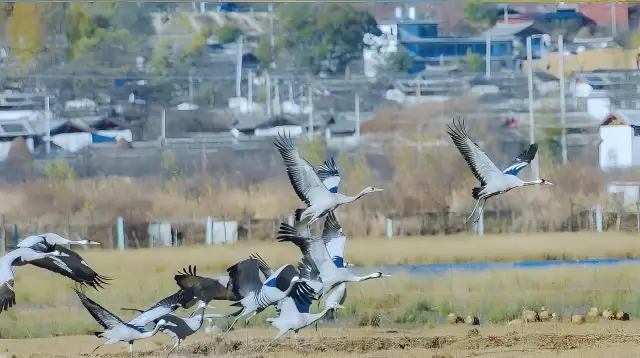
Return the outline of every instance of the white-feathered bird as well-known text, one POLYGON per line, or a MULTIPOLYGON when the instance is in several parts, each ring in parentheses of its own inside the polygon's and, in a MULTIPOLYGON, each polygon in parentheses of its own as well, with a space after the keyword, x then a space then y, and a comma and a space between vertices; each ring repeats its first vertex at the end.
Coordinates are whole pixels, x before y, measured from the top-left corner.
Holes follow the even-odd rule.
POLYGON ((181 290, 176 293, 165 298, 157 303, 128 322, 121 321, 121 319, 92 300, 79 290, 74 288, 75 291, 83 305, 95 320, 104 328, 104 332, 94 332, 97 337, 108 339, 102 344, 95 348, 89 355, 91 355, 99 348, 104 345, 124 342, 129 343, 130 357, 133 358, 133 345, 134 341, 151 337, 157 333, 159 329, 165 326, 171 326, 175 325, 161 318, 152 330, 147 330, 148 324, 161 317, 176 310, 177 308, 182 307, 194 297, 192 292, 181 290))
POLYGON ((14 286, 15 288, 15 267, 32 261, 50 257, 62 257, 67 255, 58 251, 45 252, 41 252, 28 248, 17 248, 0 257, 0 313, 7 310, 16 304, 14 286))
POLYGON ((325 294, 333 288, 343 282, 358 282, 381 277, 390 277, 390 275, 383 274, 382 272, 377 272, 364 276, 357 276, 350 272, 347 268, 341 267, 337 267, 331 257, 323 240, 315 237, 302 235, 293 227, 285 223, 281 223, 277 238, 279 242, 291 242, 297 246, 301 250, 303 257, 299 267, 299 271, 304 268, 318 271, 318 276, 322 283, 321 295, 325 294))
POLYGON ((272 343, 290 330, 294 331, 296 338, 300 329, 304 328, 316 322, 324 316, 329 310, 334 309, 343 308, 339 302, 340 297, 343 293, 344 285, 338 287, 330 294, 325 302, 324 309, 318 313, 313 314, 309 312, 312 296, 308 295, 305 300, 296 300, 293 296, 288 296, 282 300, 280 305, 281 309, 278 317, 265 319, 273 326, 279 329, 279 331, 275 338, 265 346, 265 351, 271 343, 272 343))
POLYGON ((449 126, 448 133, 470 168, 474 175, 480 181, 480 186, 472 189, 472 197, 477 200, 474 208, 467 222, 473 218, 474 224, 478 221, 483 211, 484 204, 488 198, 504 193, 514 188, 532 185, 552 185, 552 183, 544 179, 539 179, 532 181, 523 181, 516 176, 519 170, 531 161, 535 155, 538 146, 530 148, 532 152, 527 151, 523 152, 524 157, 519 163, 513 164, 503 172, 492 162, 486 154, 476 143, 471 140, 466 131, 463 119, 453 120, 453 128, 449 126))
POLYGON ((39 235, 32 235, 19 242, 18 248, 30 248, 39 252, 48 252, 57 251, 66 254, 65 256, 52 256, 27 262, 30 264, 51 271, 69 278, 82 285, 86 285, 96 289, 101 288, 109 282, 112 278, 101 275, 95 272, 79 254, 72 250, 68 249, 61 245, 74 244, 87 245, 100 243, 78 237, 81 240, 69 240, 54 233, 47 233, 39 235))
POLYGON ((308 207, 301 213, 301 220, 306 221, 308 226, 309 225, 329 212, 344 204, 352 202, 369 193, 383 191, 383 189, 368 187, 364 189, 356 196, 348 196, 338 193, 333 193, 327 188, 311 165, 304 159, 300 155, 289 136, 285 137, 279 134, 279 136, 274 143, 283 158, 287 173, 294 190, 298 196, 308 207))

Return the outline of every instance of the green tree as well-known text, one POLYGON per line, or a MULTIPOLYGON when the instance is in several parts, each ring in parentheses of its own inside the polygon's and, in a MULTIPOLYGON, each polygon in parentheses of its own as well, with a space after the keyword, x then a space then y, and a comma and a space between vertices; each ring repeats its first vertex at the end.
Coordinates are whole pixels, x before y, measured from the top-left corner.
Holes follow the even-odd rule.
POLYGON ((236 40, 240 36, 243 34, 242 30, 238 27, 234 25, 226 25, 221 27, 215 32, 218 38, 219 42, 223 44, 232 42, 236 40))
POLYGON ((466 54, 464 59, 464 63, 468 70, 474 72, 479 71, 482 65, 483 61, 483 56, 473 53, 469 47, 466 54))
POLYGON ((475 0, 468 3, 464 9, 464 13, 467 20, 472 23, 486 27, 494 26, 498 11, 494 4, 480 2, 480 1, 475 0))
POLYGON ((298 65, 309 69, 315 74, 322 72, 330 73, 343 73, 348 63, 361 57, 365 45, 362 39, 366 33, 379 33, 376 20, 369 12, 344 3, 284 4, 276 8, 278 22, 285 34, 279 37, 276 45, 285 49, 298 65))
POLYGON ((44 165, 44 169, 46 177, 57 181, 61 181, 72 180, 76 178, 76 175, 74 171, 70 166, 67 161, 63 158, 54 158, 46 161, 44 165))
POLYGON ((413 67, 413 62, 408 52, 404 49, 399 49, 397 52, 390 56, 389 63, 391 65, 392 69, 396 70, 400 72, 405 72, 413 67))

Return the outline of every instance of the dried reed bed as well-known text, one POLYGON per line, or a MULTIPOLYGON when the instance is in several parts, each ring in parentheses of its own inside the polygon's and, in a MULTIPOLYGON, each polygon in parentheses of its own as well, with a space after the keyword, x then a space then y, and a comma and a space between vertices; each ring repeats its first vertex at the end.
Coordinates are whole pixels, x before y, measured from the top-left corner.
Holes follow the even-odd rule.
MULTIPOLYGON (((589 306, 620 308, 633 315, 640 313, 640 294, 634 288, 640 283, 634 263, 615 267, 502 270, 474 273, 457 271, 440 276, 409 276, 401 274, 388 278, 350 284, 346 308, 341 314, 351 324, 367 325, 373 317, 381 317, 385 325, 435 325, 446 322, 446 315, 453 311, 460 315, 476 314, 485 322, 501 322, 513 318, 523 306, 534 308, 544 306, 559 313, 583 312, 589 306)), ((122 252, 99 250, 83 253, 88 263, 99 272, 116 278, 106 289, 98 292, 88 289, 88 295, 123 317, 129 317, 131 313, 119 310, 120 307, 144 308, 176 290, 173 275, 178 269, 189 264, 196 264, 200 275, 214 275, 223 273, 223 265, 246 257, 249 252, 258 252, 273 266, 297 261, 300 255, 292 245, 274 244, 261 243, 254 245, 242 245, 205 249, 201 248, 134 250, 122 252)), ((17 306, 0 315, 0 330, 3 338, 41 337, 88 333, 98 328, 72 292, 72 282, 52 273, 29 266, 18 268, 16 282, 17 306)), ((399 240, 393 245, 384 241, 356 240, 349 243, 349 258, 356 262, 375 263, 386 251, 393 252, 392 246, 401 246, 403 241, 399 240), (366 245, 373 252, 368 262, 365 253, 356 254, 366 245)), ((430 246, 440 255, 453 255, 444 240, 416 246, 417 240, 407 241, 406 247, 415 253, 430 246)), ((542 242, 538 236, 513 238, 512 247, 533 248, 540 245, 552 248, 552 239, 542 242)), ((264 316, 274 314, 270 309, 254 319, 254 325, 264 326, 264 316)), ((227 302, 215 302, 221 312, 232 312, 227 302)), ((555 241, 561 244, 557 251, 564 250, 561 243, 571 239, 576 244, 582 240, 555 237, 555 241)), ((628 239, 615 237, 609 243, 613 247, 628 239)), ((465 241, 471 247, 470 239, 459 238, 460 242, 452 242, 453 248, 465 241)), ((493 243, 487 247, 504 247, 504 242, 500 245, 493 243)), ((586 243, 594 243, 595 239, 585 238, 586 243)))
MULTIPOLYGON (((25 234, 44 231, 79 232, 105 242, 107 230, 103 226, 114 224, 116 217, 123 216, 128 224, 143 224, 158 220, 201 220, 210 215, 245 222, 250 218, 269 218, 286 220, 295 208, 302 205, 284 176, 250 184, 225 177, 210 177, 203 175, 170 181, 116 177, 63 181, 43 180, 0 186, 0 211, 8 224, 19 223, 25 234)), ((469 191, 478 184, 453 145, 439 146, 426 145, 438 139, 449 142, 445 132, 445 123, 431 117, 423 119, 424 133, 417 139, 414 124, 420 119, 417 113, 430 113, 428 104, 412 108, 414 115, 391 136, 391 141, 375 143, 384 154, 376 156, 378 162, 363 154, 356 155, 338 154, 338 160, 342 175, 341 192, 352 195, 371 185, 384 188, 385 192, 369 195, 340 209, 339 218, 349 236, 382 236, 385 232, 385 220, 387 216, 406 217, 437 213, 439 222, 427 222, 417 234, 424 234, 430 231, 441 233, 464 230, 463 221, 474 204, 469 191), (418 142, 425 147, 418 150, 418 142)), ((606 183, 610 179, 597 168, 576 164, 562 166, 554 163, 545 148, 539 150, 542 177, 555 183, 553 187, 517 189, 492 199, 486 205, 486 212, 500 210, 512 213, 509 225, 484 225, 487 232, 566 231, 578 213, 591 210, 596 203, 611 211, 620 210, 606 191, 606 183)), ((492 148, 498 144, 485 121, 469 122, 470 133, 484 140, 483 147, 492 148)), ((302 144, 301 152, 315 165, 319 165, 326 151, 322 146, 302 144)), ((271 225, 265 225, 265 229, 253 232, 253 238, 272 238, 274 233, 271 225)), ((532 175, 528 167, 519 176, 531 180, 532 175)), ((453 113, 456 107, 443 106, 444 113, 453 113)), ((579 228, 585 229, 590 225, 582 221, 579 228)), ((202 242, 201 236, 189 242, 202 242)), ((494 158, 504 162, 513 158, 494 158)))

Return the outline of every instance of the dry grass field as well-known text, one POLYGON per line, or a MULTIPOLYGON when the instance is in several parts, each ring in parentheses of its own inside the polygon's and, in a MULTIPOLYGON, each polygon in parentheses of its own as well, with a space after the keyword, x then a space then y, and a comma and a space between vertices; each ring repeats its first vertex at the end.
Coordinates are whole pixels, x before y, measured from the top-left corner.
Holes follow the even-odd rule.
MULTIPOLYGON (((461 316, 478 315, 483 324, 505 322, 519 315, 522 306, 538 310, 542 306, 559 314, 583 313, 589 306, 621 308, 633 315, 640 313, 640 295, 635 289, 640 283, 635 263, 615 266, 539 269, 499 270, 480 272, 453 272, 438 276, 410 276, 405 274, 349 285, 345 309, 340 312, 340 324, 350 327, 368 326, 375 322, 394 327, 435 327, 446 322, 446 315, 453 311, 461 316)), ((486 236, 482 238, 464 236, 394 239, 353 239, 347 244, 346 260, 360 265, 461 262, 539 260, 554 258, 639 257, 636 235, 624 235, 562 234, 549 235, 486 236)), ((118 309, 122 307, 145 308, 178 289, 172 275, 186 265, 196 265, 200 275, 223 274, 226 267, 256 251, 274 267, 299 261, 300 253, 295 246, 283 243, 258 242, 227 246, 129 250, 123 252, 107 250, 82 251, 83 258, 98 272, 116 278, 103 291, 86 290, 88 295, 116 313, 127 317, 131 314, 118 309)), ((99 327, 80 304, 72 290, 73 282, 58 275, 31 266, 17 268, 15 286, 18 305, 0 315, 0 338, 29 338, 84 334, 94 331, 99 327)), ((275 313, 268 310, 252 320, 254 327, 266 327, 264 317, 275 313)), ((228 302, 216 302, 215 306, 222 312, 229 312, 228 302)))

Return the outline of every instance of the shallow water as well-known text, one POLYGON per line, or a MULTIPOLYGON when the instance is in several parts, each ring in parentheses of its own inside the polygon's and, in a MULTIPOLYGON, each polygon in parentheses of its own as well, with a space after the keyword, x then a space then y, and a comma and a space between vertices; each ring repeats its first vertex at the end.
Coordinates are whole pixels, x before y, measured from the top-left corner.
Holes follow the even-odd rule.
POLYGON ((632 263, 640 263, 640 258, 626 258, 622 259, 600 259, 578 260, 560 260, 538 261, 512 262, 495 262, 473 263, 455 263, 437 264, 415 265, 390 265, 363 267, 355 267, 351 270, 358 272, 361 268, 364 271, 378 270, 386 273, 401 272, 413 274, 430 275, 440 275, 454 271, 472 271, 476 272, 481 271, 505 269, 535 269, 559 267, 591 266, 609 266, 632 263))

